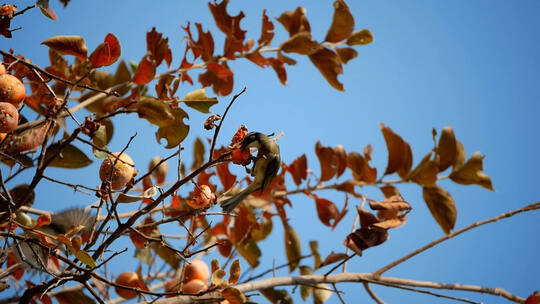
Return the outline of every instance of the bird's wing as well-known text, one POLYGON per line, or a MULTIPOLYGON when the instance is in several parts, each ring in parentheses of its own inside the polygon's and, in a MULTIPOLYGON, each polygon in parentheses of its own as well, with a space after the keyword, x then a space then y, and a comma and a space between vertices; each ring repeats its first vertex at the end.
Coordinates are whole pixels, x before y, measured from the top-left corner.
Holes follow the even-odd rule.
POLYGON ((268 162, 265 172, 264 179, 261 188, 261 192, 263 191, 267 188, 274 178, 279 170, 281 163, 279 155, 272 157, 268 162))

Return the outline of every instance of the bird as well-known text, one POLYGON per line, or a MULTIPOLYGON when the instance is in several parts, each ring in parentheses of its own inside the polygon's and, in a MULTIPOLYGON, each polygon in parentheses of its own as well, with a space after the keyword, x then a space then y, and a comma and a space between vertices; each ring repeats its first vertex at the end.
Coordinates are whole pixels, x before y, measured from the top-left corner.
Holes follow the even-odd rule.
MULTIPOLYGON (((49 235, 56 236, 60 234, 65 234, 72 229, 79 226, 84 226, 80 232, 81 234, 90 233, 96 218, 91 212, 85 209, 76 207, 74 208, 69 208, 63 211, 51 215, 51 221, 49 225, 44 225, 38 229, 49 235)), ((46 266, 49 254, 46 249, 34 243, 19 241, 14 245, 12 249, 18 262, 25 262, 22 264, 34 269, 41 270, 43 266, 46 266)), ((65 251, 67 251, 66 246, 59 246, 65 251)))
POLYGON ((251 132, 246 135, 242 142, 241 147, 242 151, 249 148, 254 147, 258 150, 251 173, 254 178, 253 182, 249 184, 246 188, 236 195, 221 202, 221 206, 224 212, 230 213, 241 202, 249 195, 257 191, 257 190, 264 191, 272 181, 279 170, 281 162, 280 155, 280 151, 279 147, 274 140, 263 134, 258 132, 251 132))

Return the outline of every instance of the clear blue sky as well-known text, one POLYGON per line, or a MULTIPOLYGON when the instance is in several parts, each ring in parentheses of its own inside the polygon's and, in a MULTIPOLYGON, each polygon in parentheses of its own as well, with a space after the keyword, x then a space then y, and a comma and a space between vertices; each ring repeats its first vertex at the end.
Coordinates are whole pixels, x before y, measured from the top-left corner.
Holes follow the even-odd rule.
MULTIPOLYGON (((456 229, 538 200, 538 171, 540 167, 537 117, 540 113, 540 35, 540 1, 463 1, 348 1, 358 29, 369 28, 376 39, 371 45, 357 48, 359 56, 348 64, 340 78, 347 92, 339 92, 331 88, 306 58, 298 57, 298 65, 288 69, 288 86, 281 86, 272 69, 263 70, 248 62, 236 61, 229 64, 235 73, 235 93, 245 86, 249 89, 233 107, 223 127, 221 143, 226 144, 239 125, 244 123, 249 129, 267 133, 283 131, 285 135, 279 140, 283 161, 289 163, 303 153, 307 153, 309 166, 317 175, 319 170, 313 147, 317 140, 330 147, 342 143, 347 151, 360 151, 367 144, 373 144, 375 164, 381 173, 387 161, 386 147, 377 123, 383 122, 410 143, 416 164, 432 147, 431 129, 452 126, 458 139, 463 143, 469 157, 475 150, 485 154, 484 170, 492 179, 496 192, 491 192, 477 186, 459 186, 447 181, 439 183, 455 197, 458 211, 456 229)), ((205 1, 95 1, 72 1, 65 10, 54 0, 52 5, 59 18, 57 22, 48 20, 35 9, 17 18, 12 25, 24 27, 11 40, 0 39, 0 48, 4 50, 11 48, 40 65, 47 65, 47 47, 39 44, 52 35, 83 35, 91 52, 110 31, 117 36, 122 46, 122 58, 139 61, 145 52, 145 33, 154 26, 168 38, 173 52, 173 66, 179 66, 183 53, 183 27, 187 21, 200 22, 217 37, 222 37, 215 27, 205 1)), ((418 256, 388 272, 389 276, 429 281, 501 287, 524 298, 540 287, 540 268, 538 264, 540 211, 519 216, 471 231, 418 256)), ((381 246, 367 250, 362 258, 354 258, 347 268, 352 272, 370 272, 443 235, 422 200, 420 188, 414 185, 400 187, 401 192, 414 208, 405 227, 390 231, 390 239, 381 246)), ((242 9, 247 16, 241 24, 249 37, 257 39, 260 34, 260 18, 263 7, 271 18, 300 5, 306 7, 315 40, 323 40, 332 17, 332 1, 233 1, 229 4, 229 12, 234 15, 242 9)), ((293 208, 289 211, 290 223, 298 232, 303 241, 303 254, 309 253, 308 240, 318 239, 321 253, 344 252, 342 241, 351 228, 356 200, 350 200, 351 211, 334 232, 317 221, 313 200, 299 196, 292 198, 293 208)), ((135 131, 139 134, 128 152, 144 172, 151 157, 170 153, 154 145, 155 127, 144 121, 135 123, 130 119, 120 118, 110 149, 119 151, 135 131)), ((57 210, 74 205, 89 205, 96 197, 75 194, 59 186, 44 181, 37 189, 36 208, 57 210)), ((274 235, 262 244, 263 251, 262 264, 255 273, 285 262, 281 228, 276 221, 274 235)), ((373 286, 375 292, 388 303, 442 303, 446 300, 395 289, 373 286)), ((51 169, 48 175, 94 186, 99 184, 97 170, 101 160, 97 160, 80 176, 69 170, 51 169)), ((187 149, 182 156, 191 165, 190 146, 195 137, 210 137, 200 126, 206 116, 189 110, 191 131, 186 141, 187 149)), ((357 303, 369 299, 361 285, 342 284, 346 303, 357 303)), ((505 303, 504 299, 485 295, 442 292, 488 303, 505 303)), ((116 259, 111 271, 133 269, 135 264, 127 259, 116 259)), ((342 207, 344 195, 328 192, 320 194, 342 207)), ((276 42, 284 41, 286 33, 275 21, 276 42)), ((224 98, 211 110, 221 114, 229 98, 224 98)), ((365 193, 373 198, 383 199, 378 189, 366 189, 365 193)), ((180 96, 198 87, 181 86, 180 96)), ((223 38, 217 38, 216 50, 221 51, 223 38)), ((19 8, 30 5, 32 1, 20 1, 19 8)), ((335 294, 328 303, 338 303, 335 294)), ((298 290, 294 298, 301 302, 298 290)))

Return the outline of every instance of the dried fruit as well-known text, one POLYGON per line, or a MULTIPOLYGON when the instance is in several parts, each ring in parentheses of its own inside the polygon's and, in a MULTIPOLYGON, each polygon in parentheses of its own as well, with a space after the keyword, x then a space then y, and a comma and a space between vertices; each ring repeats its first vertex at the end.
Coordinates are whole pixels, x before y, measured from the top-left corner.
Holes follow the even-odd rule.
POLYGON ((4 133, 8 133, 13 131, 17 127, 19 118, 19 114, 16 107, 10 103, 4 102, 0 102, 0 132, 4 133))
POLYGON ((26 90, 22 82, 16 77, 9 74, 2 74, 0 77, 0 101, 10 103, 16 107, 19 107, 26 95, 26 90))
POLYGON ((121 189, 132 179, 134 171, 134 163, 130 156, 125 153, 115 152, 112 157, 111 155, 104 160, 101 165, 99 173, 101 181, 109 180, 110 177, 111 187, 113 190, 117 190, 121 189))

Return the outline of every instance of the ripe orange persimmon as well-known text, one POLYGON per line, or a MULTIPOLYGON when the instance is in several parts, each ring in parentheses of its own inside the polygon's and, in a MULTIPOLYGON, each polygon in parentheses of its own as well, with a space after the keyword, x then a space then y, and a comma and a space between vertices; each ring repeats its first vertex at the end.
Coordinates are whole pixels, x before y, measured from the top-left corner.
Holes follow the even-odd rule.
POLYGON ((0 75, 5 74, 5 68, 3 64, 1 62, 0 64, 0 75))
POLYGON ((0 132, 4 133, 8 133, 13 131, 17 127, 19 118, 19 114, 16 107, 10 103, 4 102, 0 102, 0 132))
POLYGON ((208 280, 210 276, 210 272, 208 267, 204 261, 197 259, 190 261, 190 263, 185 266, 184 275, 184 282, 187 282, 193 280, 200 280, 204 282, 208 280))
POLYGON ((16 107, 19 107, 26 95, 26 90, 22 82, 16 77, 9 74, 2 74, 0 77, 0 102, 6 102, 10 103, 16 107))
MULTIPOLYGON (((122 286, 138 288, 143 290, 147 289, 146 288, 145 284, 139 279, 138 275, 134 272, 123 272, 116 278, 115 283, 122 286)), ((125 299, 129 299, 133 298, 137 296, 137 292, 117 287, 115 287, 116 293, 121 297, 125 299)))
POLYGON ((191 208, 196 209, 200 209, 206 207, 214 201, 216 197, 209 186, 207 185, 202 185, 196 190, 198 190, 194 196, 194 200, 186 200, 186 204, 190 206, 191 208))
POLYGON ((182 292, 192 294, 196 294, 203 291, 207 289, 207 285, 204 281, 196 279, 187 282, 182 284, 182 292))
MULTIPOLYGON (((164 288, 165 292, 169 293, 170 292, 178 292, 180 289, 180 282, 178 278, 174 278, 167 280, 164 284, 164 288)), ((174 297, 174 295, 169 295, 166 297, 174 297)))
POLYGON ((117 190, 121 189, 132 179, 134 171, 133 167, 134 163, 130 156, 125 153, 116 152, 112 154, 115 155, 113 156, 109 155, 102 163, 100 169, 99 174, 101 181, 105 181, 111 177, 111 187, 113 190, 117 190), (112 171, 112 177, 110 176, 112 171))

